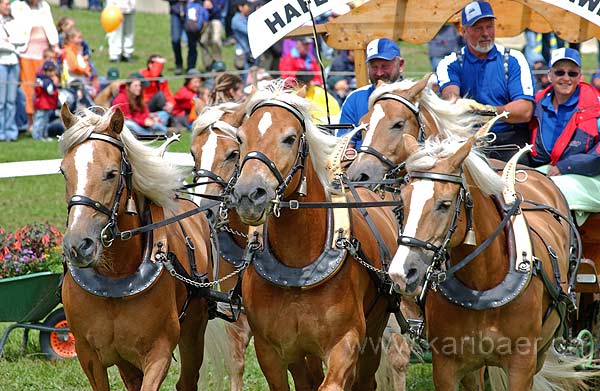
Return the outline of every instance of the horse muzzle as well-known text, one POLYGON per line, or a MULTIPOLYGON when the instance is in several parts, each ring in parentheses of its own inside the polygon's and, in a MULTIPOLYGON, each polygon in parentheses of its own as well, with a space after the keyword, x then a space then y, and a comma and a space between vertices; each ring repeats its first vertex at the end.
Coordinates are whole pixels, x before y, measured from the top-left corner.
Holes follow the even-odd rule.
POLYGON ((275 192, 269 187, 265 186, 261 183, 246 184, 242 183, 238 183, 234 188, 231 197, 231 202, 244 224, 256 226, 264 223, 268 214, 271 212, 272 208, 271 200, 275 199, 275 192))
POLYGON ((374 161, 376 159, 368 159, 365 155, 364 159, 359 159, 352 163, 348 169, 347 174, 350 181, 355 182, 360 182, 376 180, 381 180, 384 176, 386 172, 386 169, 381 163, 374 161))
POLYGON ((389 270, 389 276, 398 286, 400 293, 407 296, 415 296, 420 293, 422 286, 421 284, 425 276, 427 269, 427 265, 421 261, 419 256, 413 252, 409 252, 408 256, 403 260, 397 259, 395 256, 389 270))
POLYGON ((89 237, 84 237, 67 233, 63 240, 63 253, 67 261, 71 263, 74 266, 82 268, 93 267, 99 258, 100 246, 100 242, 89 237))

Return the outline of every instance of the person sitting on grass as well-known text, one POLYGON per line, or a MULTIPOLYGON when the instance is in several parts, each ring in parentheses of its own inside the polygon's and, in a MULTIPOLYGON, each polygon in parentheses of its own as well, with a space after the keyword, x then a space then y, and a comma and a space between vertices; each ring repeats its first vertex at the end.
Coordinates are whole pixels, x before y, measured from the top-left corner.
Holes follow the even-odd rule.
POLYGON ((161 111, 154 113, 150 113, 148 108, 143 99, 143 89, 149 84, 142 75, 136 72, 130 75, 126 83, 120 87, 120 91, 113 101, 113 106, 118 106, 123 112, 125 119, 125 124, 136 136, 149 136, 168 133, 166 125, 169 117, 167 111, 161 111))
POLYGON ((191 123, 189 120, 190 114, 194 107, 194 101, 199 98, 198 94, 202 83, 202 79, 198 70, 194 69, 190 69, 187 73, 185 78, 184 85, 178 90, 174 96, 173 118, 177 133, 178 132, 184 129, 190 129, 191 123))

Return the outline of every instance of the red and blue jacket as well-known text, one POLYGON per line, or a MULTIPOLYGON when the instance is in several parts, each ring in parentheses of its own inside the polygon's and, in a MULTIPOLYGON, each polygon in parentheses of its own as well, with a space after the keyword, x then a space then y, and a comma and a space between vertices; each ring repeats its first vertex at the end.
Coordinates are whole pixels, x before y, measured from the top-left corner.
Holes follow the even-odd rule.
POLYGON ((552 85, 537 93, 535 98, 536 104, 531 124, 533 149, 531 155, 531 159, 534 166, 549 164, 557 166, 562 174, 577 174, 587 176, 595 176, 600 175, 600 143, 598 125, 598 119, 600 115, 600 94, 596 88, 585 82, 580 82, 580 93, 577 108, 550 151, 545 148, 542 137, 543 121, 543 109, 540 102, 546 95, 552 92, 552 85))

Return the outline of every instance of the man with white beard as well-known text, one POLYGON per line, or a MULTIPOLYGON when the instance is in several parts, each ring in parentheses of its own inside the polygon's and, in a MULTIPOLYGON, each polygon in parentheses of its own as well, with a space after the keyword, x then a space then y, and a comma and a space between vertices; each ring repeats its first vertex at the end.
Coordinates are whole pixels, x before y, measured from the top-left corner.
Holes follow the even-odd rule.
MULTIPOLYGON (((489 3, 482 1, 472 1, 462 11, 462 21, 461 33, 467 45, 457 53, 452 53, 444 58, 437 67, 437 76, 441 94, 444 99, 454 101, 461 97, 472 99, 481 104, 478 108, 498 114, 509 111, 509 116, 495 124, 492 130, 496 135, 496 140, 492 145, 504 145, 515 144, 521 147, 530 140, 528 125, 533 113, 534 91, 533 76, 524 55, 519 51, 507 48, 495 43, 495 16, 489 3)), ((490 157, 506 161, 517 151, 502 149, 489 152, 490 157)))

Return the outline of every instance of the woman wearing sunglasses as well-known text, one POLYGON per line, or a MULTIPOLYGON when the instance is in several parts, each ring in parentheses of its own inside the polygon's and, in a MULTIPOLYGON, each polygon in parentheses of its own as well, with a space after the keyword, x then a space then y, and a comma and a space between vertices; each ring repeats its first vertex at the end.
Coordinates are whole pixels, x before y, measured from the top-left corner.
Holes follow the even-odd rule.
POLYGON ((547 173, 564 193, 571 208, 575 210, 600 211, 600 200, 596 191, 590 190, 600 188, 600 144, 599 136, 600 92, 593 86, 583 81, 580 54, 572 48, 560 48, 552 53, 548 75, 551 85, 537 94, 533 118, 531 122, 533 150, 531 160, 534 166, 541 166, 539 169, 547 173))

